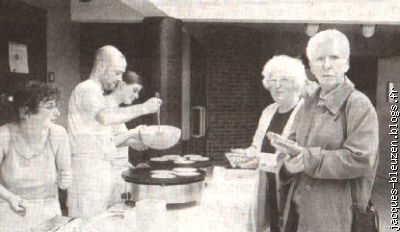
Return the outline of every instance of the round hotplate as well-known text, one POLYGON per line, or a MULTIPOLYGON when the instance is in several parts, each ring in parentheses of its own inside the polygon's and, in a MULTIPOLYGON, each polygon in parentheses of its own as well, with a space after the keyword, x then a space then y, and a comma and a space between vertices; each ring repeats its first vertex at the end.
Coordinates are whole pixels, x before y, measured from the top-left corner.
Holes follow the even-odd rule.
MULTIPOLYGON (((154 160, 149 160, 149 164, 152 168, 157 169, 165 168, 170 169, 174 168, 175 167, 187 167, 200 168, 204 168, 211 167, 213 164, 213 159, 209 157, 206 158, 210 158, 209 159, 205 161, 184 162, 177 162, 170 160, 160 160, 162 161, 154 160)), ((193 160, 187 159, 188 161, 192 161, 193 160)))
POLYGON ((140 168, 136 169, 130 169, 123 172, 122 176, 125 181, 131 183, 149 185, 180 185, 203 181, 205 177, 205 171, 199 169, 196 171, 200 173, 200 175, 190 176, 174 175, 174 178, 171 178, 167 175, 154 175, 154 170, 161 170, 158 168, 140 168), (167 176, 169 178, 163 178, 167 176))

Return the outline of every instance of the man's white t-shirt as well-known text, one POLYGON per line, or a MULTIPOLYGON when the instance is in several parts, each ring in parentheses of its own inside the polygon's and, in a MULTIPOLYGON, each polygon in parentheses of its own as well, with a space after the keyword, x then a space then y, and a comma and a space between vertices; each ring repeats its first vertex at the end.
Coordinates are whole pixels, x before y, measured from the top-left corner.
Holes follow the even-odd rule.
POLYGON ((83 156, 87 156, 87 158, 102 159, 110 159, 116 152, 116 146, 113 140, 112 133, 109 126, 105 126, 99 123, 96 119, 97 114, 105 107, 105 98, 101 83, 95 80, 89 79, 77 85, 73 91, 70 98, 68 112, 68 131, 70 139, 72 154, 83 156))

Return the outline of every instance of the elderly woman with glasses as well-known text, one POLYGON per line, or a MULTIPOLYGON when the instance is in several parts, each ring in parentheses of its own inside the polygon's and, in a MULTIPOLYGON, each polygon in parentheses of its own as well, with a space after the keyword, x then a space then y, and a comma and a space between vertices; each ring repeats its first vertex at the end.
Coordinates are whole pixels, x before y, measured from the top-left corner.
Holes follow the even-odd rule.
POLYGON ((16 117, 14 121, 0 127, 0 231, 27 231, 44 221, 61 214, 58 198, 58 186, 62 189, 68 188, 71 182, 71 165, 69 141, 66 131, 63 127, 54 124, 54 120, 60 115, 56 105, 59 97, 59 90, 47 84, 34 81, 29 81, 19 88, 14 95, 13 101, 16 117))
MULTIPOLYGON (((245 149, 232 149, 233 152, 242 153, 254 158, 247 162, 238 165, 243 168, 253 168, 257 167, 258 161, 258 155, 260 152, 267 153, 276 153, 275 148, 271 145, 266 136, 266 132, 273 132, 281 135, 287 137, 291 129, 296 114, 303 103, 302 96, 306 83, 308 83, 304 66, 300 60, 286 55, 281 55, 272 57, 265 65, 262 73, 264 77, 262 82, 264 86, 270 93, 274 101, 271 105, 267 106, 263 111, 256 131, 251 146, 245 149)), ((265 221, 269 221, 270 232, 279 231, 278 222, 278 209, 276 180, 274 174, 267 174, 267 177, 264 172, 260 172, 258 183, 257 206, 256 213, 258 227, 265 227, 265 221), (269 212, 269 216, 265 216, 265 212, 269 212), (266 200, 269 205, 264 205, 266 200)))

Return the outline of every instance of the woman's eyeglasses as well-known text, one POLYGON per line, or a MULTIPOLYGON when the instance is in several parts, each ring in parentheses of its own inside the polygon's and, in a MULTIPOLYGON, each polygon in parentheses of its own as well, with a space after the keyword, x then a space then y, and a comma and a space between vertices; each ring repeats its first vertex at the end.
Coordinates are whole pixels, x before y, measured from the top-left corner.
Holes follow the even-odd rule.
POLYGON ((270 78, 265 80, 265 82, 266 84, 276 86, 279 82, 282 85, 288 85, 290 83, 290 79, 285 77, 281 77, 283 78, 270 78))

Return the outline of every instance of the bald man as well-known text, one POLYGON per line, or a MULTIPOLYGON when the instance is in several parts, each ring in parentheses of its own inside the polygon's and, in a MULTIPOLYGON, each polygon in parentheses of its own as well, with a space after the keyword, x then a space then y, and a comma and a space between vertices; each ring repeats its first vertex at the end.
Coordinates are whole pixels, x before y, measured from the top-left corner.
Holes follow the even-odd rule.
POLYGON ((112 191, 114 182, 112 169, 111 158, 116 152, 116 144, 114 143, 110 125, 121 124, 140 116, 157 112, 161 105, 161 100, 157 98, 152 98, 142 104, 133 105, 128 107, 118 107, 106 108, 104 92, 114 90, 119 82, 122 81, 122 76, 125 71, 127 65, 125 57, 118 49, 113 46, 108 45, 99 49, 96 53, 93 67, 90 74, 89 78, 76 86, 72 93, 69 101, 68 114, 68 129, 71 145, 72 157, 73 182, 68 192, 68 204, 69 216, 74 217, 90 218, 104 212, 110 205, 112 197, 112 191))

